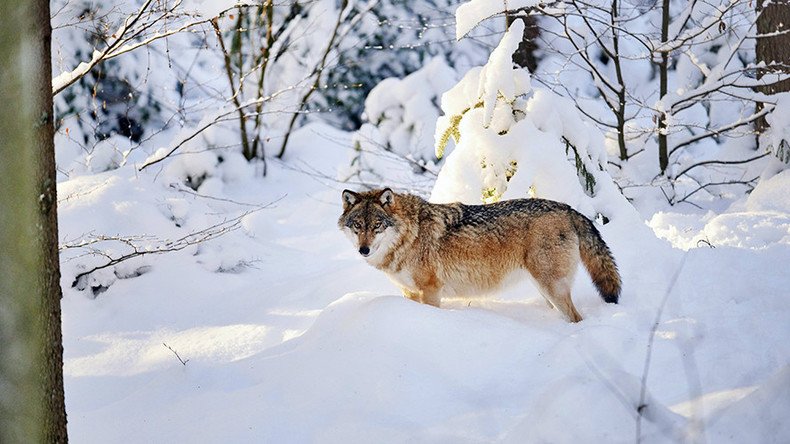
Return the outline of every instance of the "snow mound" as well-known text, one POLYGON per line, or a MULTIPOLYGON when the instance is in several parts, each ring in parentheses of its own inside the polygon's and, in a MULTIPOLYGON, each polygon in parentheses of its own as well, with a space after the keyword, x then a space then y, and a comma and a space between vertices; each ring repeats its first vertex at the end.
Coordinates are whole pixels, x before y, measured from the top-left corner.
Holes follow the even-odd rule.
POLYGON ((746 200, 746 209, 750 211, 771 211, 781 213, 790 214, 790 195, 787 194, 790 189, 790 170, 786 170, 766 180, 762 180, 758 185, 748 196, 746 200))
POLYGON ((755 249, 771 247, 775 244, 790 244, 790 184, 790 171, 785 171, 766 180, 762 180, 751 194, 733 204, 727 211, 717 215, 710 213, 701 217, 661 212, 655 214, 649 223, 659 237, 669 240, 675 247, 687 249, 703 245, 714 246, 726 246, 755 249), (686 230, 679 230, 677 226, 685 226, 686 230))
MULTIPOLYGON (((640 314, 621 309, 605 310, 579 324, 569 324, 556 317, 533 317, 527 324, 506 316, 518 307, 504 304, 494 311, 471 308, 439 309, 414 303, 399 296, 378 296, 368 292, 348 294, 327 306, 305 333, 278 346, 254 344, 266 334, 266 327, 251 325, 156 333, 155 342, 166 339, 192 359, 184 367, 171 356, 169 370, 166 366, 169 351, 160 346, 150 350, 143 346, 125 361, 119 356, 118 366, 148 365, 146 376, 124 371, 125 377, 145 378, 145 385, 124 378, 138 387, 134 395, 91 412, 94 429, 89 432, 97 441, 120 440, 134 424, 147 424, 133 434, 138 442, 152 441, 225 439, 234 442, 492 442, 624 442, 633 439, 640 395, 647 322, 640 314), (125 427, 119 427, 109 420, 126 411, 125 427), (206 415, 207 405, 224 405, 222 412, 206 415), (221 354, 221 345, 227 342, 236 348, 221 354)), ((728 337, 718 338, 720 326, 674 317, 660 324, 641 427, 644 442, 678 442, 691 434, 689 418, 699 411, 665 403, 685 396, 684 379, 677 376, 678 352, 694 350, 705 386, 715 388, 735 374, 723 375, 707 365, 711 357, 720 362, 728 337)), ((753 401, 760 409, 785 408, 780 394, 773 397, 771 387, 782 388, 786 374, 766 381, 753 395, 723 401, 699 420, 710 425, 711 436, 721 436, 729 429, 714 424, 721 415, 737 415, 753 401)), ((779 416, 753 417, 752 431, 737 436, 777 437, 769 427, 779 416)), ((87 376, 113 377, 107 372, 92 373, 87 361, 75 359, 67 367, 71 377, 85 380, 87 376)), ((120 346, 141 346, 128 338, 102 353, 117 353, 120 346)), ((519 309, 550 313, 543 305, 528 305, 519 309)), ((744 371, 744 361, 732 369, 744 371)))
POLYGON ((708 434, 710 440, 718 442, 778 442, 790 436, 790 423, 785 418, 790 409, 790 365, 787 365, 761 385, 755 387, 752 393, 713 414, 712 426, 708 434), (766 427, 744 427, 744 424, 764 424, 766 427))
MULTIPOLYGON (((334 225, 340 210, 340 191, 303 179, 299 172, 273 167, 267 182, 257 177, 224 182, 222 200, 210 199, 185 187, 171 188, 169 174, 137 173, 128 165, 105 173, 75 177, 60 184, 62 236, 69 241, 84 233, 129 235, 144 232, 161 239, 174 238, 245 210, 238 204, 251 200, 250 189, 259 203, 275 201, 287 189, 290 194, 273 207, 244 217, 238 230, 193 248, 119 265, 95 282, 108 288, 94 299, 70 286, 79 265, 92 266, 98 259, 69 248, 63 255, 65 378, 70 435, 78 442, 559 442, 632 442, 648 338, 663 297, 672 287, 655 335, 642 426, 643 443, 687 441, 698 423, 711 442, 730 442, 727 426, 743 430, 734 437, 760 437, 761 442, 782 441, 785 431, 774 422, 788 411, 772 378, 788 363, 786 274, 779 264, 790 247, 782 243, 766 249, 698 248, 685 253, 662 248, 665 243, 615 220, 603 227, 624 277, 622 304, 602 304, 585 274, 579 273, 573 289, 574 301, 586 320, 569 325, 531 288, 517 287, 482 301, 452 300, 441 310, 389 295, 396 290, 381 273, 368 267, 334 225), (216 272, 241 256, 254 263, 243 272, 216 272), (682 253, 688 257, 676 283, 673 279, 682 253), (759 414, 739 416, 739 412, 753 402, 759 414), (149 267, 141 277, 131 279, 138 267, 149 267), (778 395, 756 397, 758 392, 778 395)), ((319 127, 295 133, 292 160, 311 159, 322 170, 342 158, 343 149, 328 143, 321 159, 311 155, 319 127)), ((769 187, 754 195, 751 205, 768 205, 759 201, 769 187)))

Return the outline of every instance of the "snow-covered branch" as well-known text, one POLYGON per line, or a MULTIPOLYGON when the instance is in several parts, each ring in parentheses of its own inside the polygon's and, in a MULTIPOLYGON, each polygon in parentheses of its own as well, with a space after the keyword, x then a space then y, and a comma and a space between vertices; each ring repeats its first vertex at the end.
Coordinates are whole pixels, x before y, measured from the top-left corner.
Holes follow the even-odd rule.
POLYGON ((456 38, 459 40, 465 36, 475 27, 484 20, 507 11, 516 11, 523 8, 533 7, 539 3, 539 0, 471 0, 459 6, 456 10, 456 38))
MULTIPOLYGON (((177 0, 171 5, 159 10, 153 0, 146 0, 134 13, 126 17, 121 25, 110 35, 110 39, 102 50, 94 50, 90 60, 81 62, 72 70, 63 72, 52 79, 52 94, 56 95, 89 73, 95 67, 105 61, 149 45, 157 41, 182 32, 210 23, 213 17, 205 17, 198 13, 186 11, 183 5, 183 0, 177 0), (162 25, 164 29, 151 33, 146 32, 155 25, 162 25), (169 27, 170 21, 183 22, 174 27, 169 27), (187 20, 183 23, 185 16, 187 20)), ((219 12, 220 16, 235 8, 256 6, 248 3, 237 3, 230 7, 226 8, 219 12)))
MULTIPOLYGON (((136 236, 128 237, 103 235, 83 238, 60 246, 61 249, 86 249, 86 255, 100 256, 104 257, 106 261, 77 274, 73 279, 72 287, 83 290, 91 286, 89 280, 90 276, 97 271, 112 267, 134 258, 151 255, 157 255, 174 252, 218 238, 236 230, 241 227, 242 221, 245 217, 256 212, 271 207, 276 201, 244 212, 234 217, 226 219, 189 233, 179 238, 173 239, 160 239, 150 236, 136 236), (113 255, 91 246, 110 242, 118 242, 125 246, 126 252, 119 255, 113 255)), ((92 288, 95 296, 103 290, 92 288)))
MULTIPOLYGON (((141 171, 148 167, 158 163, 164 160, 172 155, 180 148, 211 127, 221 122, 231 120, 233 115, 249 107, 268 102, 281 95, 298 88, 299 83, 291 86, 264 97, 250 99, 228 109, 223 109, 211 116, 204 117, 196 129, 187 136, 183 137, 179 142, 164 152, 158 152, 144 163, 139 169, 141 171)), ((254 116, 254 113, 245 113, 245 116, 254 116)))

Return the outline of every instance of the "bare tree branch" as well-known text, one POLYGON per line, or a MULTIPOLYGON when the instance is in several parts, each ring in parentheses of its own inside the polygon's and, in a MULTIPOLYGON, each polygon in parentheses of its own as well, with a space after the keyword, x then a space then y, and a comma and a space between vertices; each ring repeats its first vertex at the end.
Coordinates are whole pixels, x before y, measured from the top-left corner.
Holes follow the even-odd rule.
MULTIPOLYGON (((176 0, 171 7, 167 8, 161 14, 156 16, 152 5, 154 0, 146 0, 136 12, 126 18, 123 23, 111 36, 112 40, 107 43, 104 49, 95 51, 89 61, 81 62, 76 68, 58 75, 52 80, 52 95, 56 95, 86 75, 95 67, 103 62, 142 47, 148 46, 155 41, 183 32, 198 26, 210 23, 213 18, 201 18, 192 15, 193 20, 175 28, 165 30, 135 41, 143 33, 157 23, 162 23, 177 16, 176 12, 182 4, 182 0, 176 0), (151 17, 148 21, 143 19, 151 17)), ((257 6, 253 4, 240 4, 220 12, 219 16, 223 15, 233 8, 257 6)))

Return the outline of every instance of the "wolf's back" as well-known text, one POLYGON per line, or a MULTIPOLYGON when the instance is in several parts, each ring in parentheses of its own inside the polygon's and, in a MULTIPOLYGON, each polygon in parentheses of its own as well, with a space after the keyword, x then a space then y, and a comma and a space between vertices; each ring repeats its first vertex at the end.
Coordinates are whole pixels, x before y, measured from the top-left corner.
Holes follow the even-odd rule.
POLYGON ((615 261, 609 248, 603 240, 598 230, 590 220, 576 211, 571 211, 571 219, 579 238, 581 260, 584 264, 603 300, 608 303, 617 303, 621 289, 621 279, 615 261))

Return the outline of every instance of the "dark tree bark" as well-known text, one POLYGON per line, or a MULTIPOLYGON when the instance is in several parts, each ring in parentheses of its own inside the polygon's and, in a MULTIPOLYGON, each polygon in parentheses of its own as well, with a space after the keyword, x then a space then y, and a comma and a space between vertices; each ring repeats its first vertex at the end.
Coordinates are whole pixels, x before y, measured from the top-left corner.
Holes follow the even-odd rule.
POLYGON ((517 19, 523 20, 525 25, 522 40, 517 49, 513 54, 512 58, 514 63, 521 67, 527 68, 530 72, 534 72, 537 67, 537 59, 535 53, 537 49, 536 41, 539 34, 539 28, 536 20, 534 16, 526 15, 516 15, 516 13, 524 11, 515 11, 511 12, 506 12, 506 28, 509 28, 512 23, 517 19))
POLYGON ((0 101, 0 187, 0 333, 0 442, 67 442, 67 437, 62 368, 61 297, 58 251, 56 177, 54 154, 54 136, 51 73, 51 26, 48 0, 0 1, 0 101))
MULTIPOLYGON (((668 166, 668 143, 666 131, 667 131, 667 117, 665 112, 661 112, 658 118, 658 137, 659 165, 661 174, 664 174, 668 166)), ((661 60, 658 64, 659 70, 660 89, 659 94, 662 99, 666 96, 668 89, 669 51, 660 51, 661 60)), ((670 0, 663 0, 662 7, 662 16, 661 41, 664 45, 668 40, 668 33, 670 18, 670 0)))
POLYGON ((44 363, 40 376, 43 384, 43 395, 46 408, 44 424, 46 442, 67 443, 67 436, 65 402, 63 379, 63 348, 62 344, 60 268, 59 263, 56 173, 54 136, 54 111, 52 91, 51 42, 50 5, 48 0, 34 0, 34 6, 31 11, 35 18, 33 33, 37 31, 36 42, 36 52, 40 61, 40 67, 31 78, 38 87, 35 99, 40 118, 36 129, 37 171, 41 223, 39 232, 44 265, 40 271, 42 306, 41 312, 45 342, 43 347, 44 363))
MULTIPOLYGON (((790 31, 790 0, 773 0, 769 5, 765 6, 766 0, 758 0, 756 4, 758 12, 762 11, 757 21, 757 29, 758 35, 777 33, 779 34, 768 37, 758 38, 756 42, 756 61, 775 66, 766 70, 758 70, 758 78, 762 78, 765 73, 780 71, 788 75, 787 79, 774 84, 757 88, 758 91, 767 94, 773 94, 790 91, 790 31)), ((755 129, 758 135, 768 127, 764 117, 755 121, 755 129)), ((763 104, 758 102, 757 107, 758 112, 763 108, 763 104)))
POLYGON ((619 89, 616 93, 618 100, 617 108, 613 110, 616 116, 619 153, 620 160, 625 161, 629 159, 625 137, 626 111, 626 90, 620 55, 619 40, 620 40, 617 22, 619 14, 619 6, 617 0, 612 0, 610 11, 612 39, 612 50, 610 56, 614 65, 619 89))

